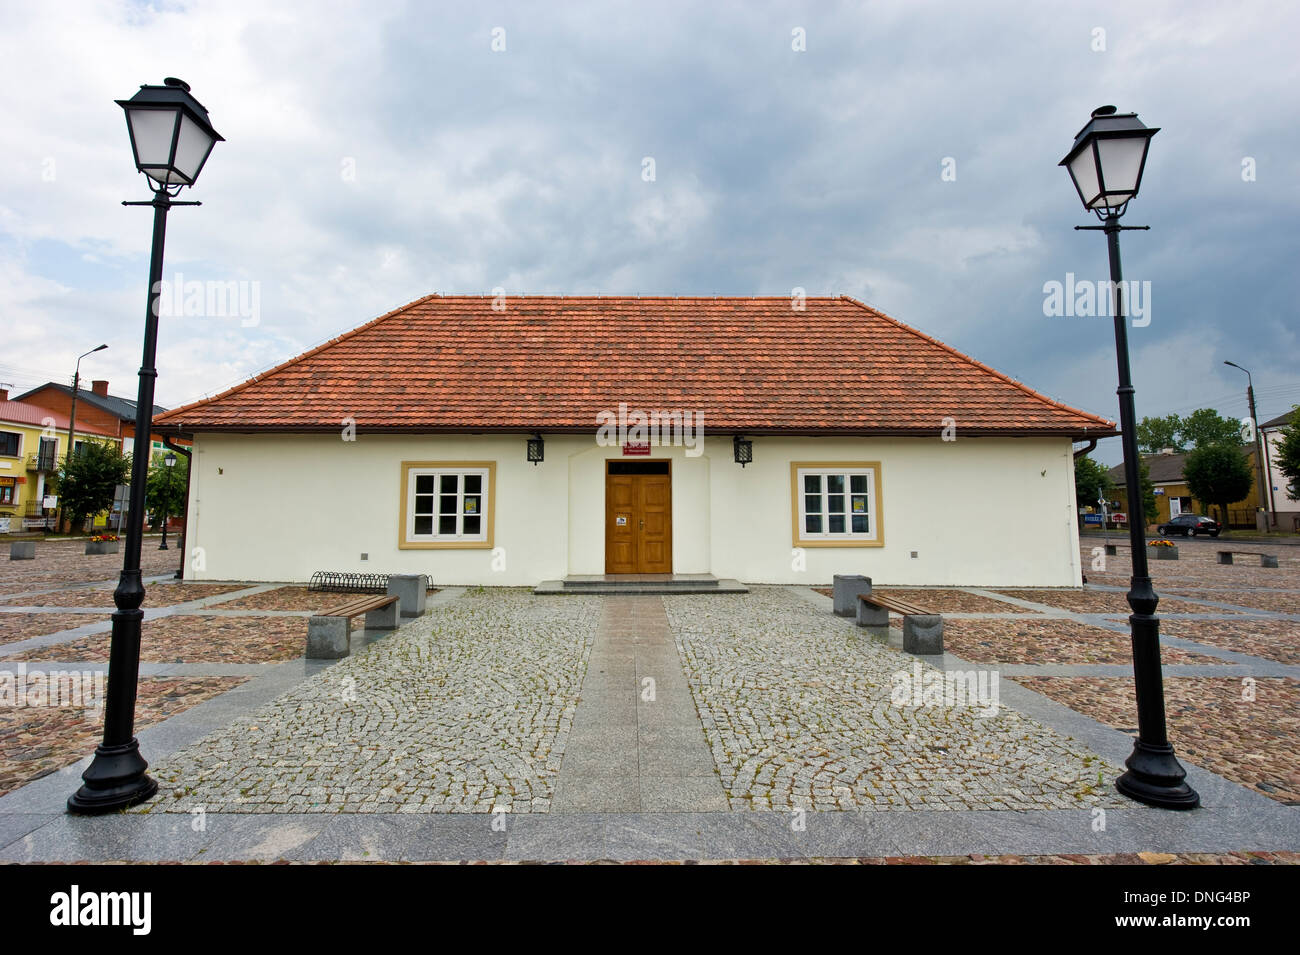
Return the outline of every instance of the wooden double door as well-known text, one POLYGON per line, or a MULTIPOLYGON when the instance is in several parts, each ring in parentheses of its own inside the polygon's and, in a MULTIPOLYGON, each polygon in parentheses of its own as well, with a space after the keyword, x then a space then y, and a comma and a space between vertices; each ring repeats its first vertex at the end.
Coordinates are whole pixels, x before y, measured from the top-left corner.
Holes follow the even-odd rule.
POLYGON ((669 461, 608 461, 606 480, 606 507, 605 570, 606 574, 657 573, 672 573, 671 474, 669 461))

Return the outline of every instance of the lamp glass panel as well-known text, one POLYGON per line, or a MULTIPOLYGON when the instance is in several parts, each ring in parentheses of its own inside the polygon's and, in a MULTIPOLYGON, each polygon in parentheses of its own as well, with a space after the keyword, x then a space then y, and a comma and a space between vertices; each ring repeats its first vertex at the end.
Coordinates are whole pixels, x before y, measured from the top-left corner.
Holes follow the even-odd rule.
POLYGON ((187 115, 182 114, 180 131, 178 139, 174 166, 186 182, 192 183, 213 145, 215 140, 187 115))
POLYGON ((1137 137, 1100 139, 1097 144, 1101 167, 1101 173, 1105 187, 1111 194, 1099 203, 1107 206, 1118 206, 1132 197, 1137 191, 1142 162, 1147 147, 1148 137, 1137 137))
POLYGON ((1091 207, 1100 191, 1100 185, 1095 164, 1093 151, 1090 145, 1085 148, 1069 163, 1068 168, 1086 206, 1091 207))
MULTIPOLYGON (((171 161, 171 143, 178 111, 162 109, 136 109, 127 110, 138 163, 142 167, 168 167, 171 161)), ((168 170, 164 168, 143 168, 144 173, 161 182, 168 181, 168 170)))

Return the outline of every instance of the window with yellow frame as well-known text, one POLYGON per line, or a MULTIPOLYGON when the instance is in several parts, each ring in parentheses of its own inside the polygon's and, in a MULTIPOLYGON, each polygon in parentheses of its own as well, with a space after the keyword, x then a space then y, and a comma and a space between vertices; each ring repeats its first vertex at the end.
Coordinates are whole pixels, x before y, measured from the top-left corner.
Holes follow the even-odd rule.
POLYGON ((399 530, 399 549, 491 549, 493 545, 493 524, 495 516, 495 462, 401 462, 401 522, 399 530))
POLYGON ((879 462, 791 462, 793 541, 796 547, 860 547, 883 546, 883 532, 880 502, 881 470, 879 462))

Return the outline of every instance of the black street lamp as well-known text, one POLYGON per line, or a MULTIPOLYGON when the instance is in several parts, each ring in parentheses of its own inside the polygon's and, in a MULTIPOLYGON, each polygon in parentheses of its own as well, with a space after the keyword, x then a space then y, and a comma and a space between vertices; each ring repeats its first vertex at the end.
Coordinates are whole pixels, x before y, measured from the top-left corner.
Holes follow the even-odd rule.
POLYGON ((65 458, 65 462, 70 462, 73 454, 75 439, 74 431, 75 429, 76 411, 79 389, 79 365, 81 359, 91 354, 107 349, 108 344, 102 344, 77 357, 76 366, 75 365, 72 396, 69 419, 69 435, 65 458))
POLYGON ((176 455, 170 451, 163 457, 163 462, 166 472, 162 524, 162 539, 158 550, 169 550, 167 543, 167 523, 169 515, 170 491, 173 469, 177 462, 176 455))
POLYGON ((1268 514, 1266 529, 1276 526, 1276 516, 1273 505, 1271 466, 1267 453, 1267 442, 1262 440, 1257 419, 1255 397, 1253 389, 1253 379, 1249 370, 1234 362, 1225 360, 1224 364, 1245 372, 1248 377, 1248 403, 1255 442, 1256 470, 1257 487, 1260 492, 1260 502, 1268 514), (1266 489, 1268 496, 1266 504, 1264 497, 1266 489), (1265 468, 1268 469, 1267 482, 1265 476, 1265 468))
POLYGON ((1119 234, 1122 230, 1149 228, 1119 225, 1129 201, 1137 195, 1151 138, 1159 130, 1145 127, 1133 113, 1118 115, 1114 106, 1096 108, 1090 121, 1077 135, 1070 152, 1059 164, 1067 167, 1083 205, 1096 214, 1103 225, 1074 227, 1106 232, 1114 305, 1114 321, 1119 383, 1118 389, 1127 497, 1130 509, 1139 509, 1129 520, 1133 573, 1127 600, 1133 611, 1130 620, 1138 716, 1138 737, 1126 764, 1128 769, 1115 783, 1121 793, 1135 800, 1166 809, 1191 809, 1199 806, 1199 795, 1186 783, 1185 774, 1167 737, 1159 638, 1158 599, 1149 576, 1136 435, 1136 418, 1124 310, 1119 234))
POLYGON ((144 595, 140 566, 147 473, 150 457, 159 303, 167 213, 172 205, 199 205, 174 200, 181 189, 195 181, 215 143, 224 139, 210 125, 206 109, 190 95, 187 83, 168 77, 162 86, 145 85, 129 100, 116 101, 125 110, 136 167, 150 178, 154 197, 148 202, 127 202, 123 205, 152 205, 154 212, 150 275, 134 434, 131 492, 123 569, 115 591, 103 739, 83 777, 83 786, 67 800, 69 813, 94 814, 119 810, 151 798, 158 785, 146 772, 147 764, 133 735, 144 595))

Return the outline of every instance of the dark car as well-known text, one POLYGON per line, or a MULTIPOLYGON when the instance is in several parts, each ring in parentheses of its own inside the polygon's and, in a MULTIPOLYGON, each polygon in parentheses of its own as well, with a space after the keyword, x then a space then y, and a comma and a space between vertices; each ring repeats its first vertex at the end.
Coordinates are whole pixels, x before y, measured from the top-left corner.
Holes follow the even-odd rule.
POLYGON ((1194 537, 1199 534, 1206 534, 1214 539, 1218 537, 1222 527, 1220 523, 1208 517, 1188 514, 1181 514, 1165 524, 1160 525, 1157 529, 1159 534, 1163 536, 1168 536, 1180 534, 1187 537, 1194 537))

